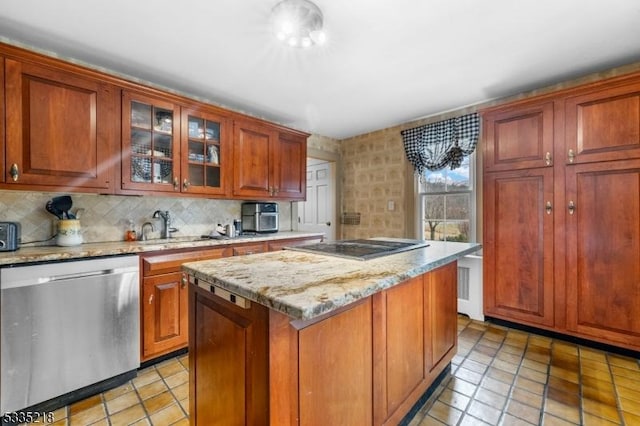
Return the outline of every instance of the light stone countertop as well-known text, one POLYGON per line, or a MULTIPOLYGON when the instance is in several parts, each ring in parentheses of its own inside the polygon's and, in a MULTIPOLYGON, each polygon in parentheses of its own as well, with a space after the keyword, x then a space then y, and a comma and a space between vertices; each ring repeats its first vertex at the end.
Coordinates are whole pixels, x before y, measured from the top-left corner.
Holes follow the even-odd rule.
POLYGON ((115 242, 89 243, 71 247, 47 246, 28 247, 24 246, 14 252, 0 252, 0 266, 26 263, 77 259, 93 257, 142 253, 156 251, 190 248, 202 248, 254 242, 272 241, 291 238, 320 237, 323 233, 314 233, 287 231, 273 233, 256 236, 244 236, 228 239, 202 239, 198 237, 176 237, 169 239, 128 242, 115 242))
POLYGON ((255 255, 185 263, 183 269, 197 278, 218 286, 238 295, 288 315, 294 319, 308 320, 359 300, 377 292, 451 262, 481 249, 481 244, 429 241, 430 246, 365 261, 348 259, 325 255, 286 250, 255 255))

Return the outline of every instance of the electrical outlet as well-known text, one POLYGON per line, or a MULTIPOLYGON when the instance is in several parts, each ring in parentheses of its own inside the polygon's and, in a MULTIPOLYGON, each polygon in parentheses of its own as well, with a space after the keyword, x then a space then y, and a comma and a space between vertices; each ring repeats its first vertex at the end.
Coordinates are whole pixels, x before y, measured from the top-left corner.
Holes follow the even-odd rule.
POLYGON ((393 200, 389 200, 388 203, 387 207, 388 211, 394 211, 395 209, 395 202, 393 200))

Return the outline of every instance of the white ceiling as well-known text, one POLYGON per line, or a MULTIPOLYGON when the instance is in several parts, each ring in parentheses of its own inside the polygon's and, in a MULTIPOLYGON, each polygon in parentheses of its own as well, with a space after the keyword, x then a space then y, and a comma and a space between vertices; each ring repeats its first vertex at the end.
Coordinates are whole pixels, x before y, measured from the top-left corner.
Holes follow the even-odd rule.
POLYGON ((325 28, 329 38, 326 45, 305 50, 281 46, 270 33, 268 23, 270 10, 279 0, 83 0, 0 0, 0 39, 42 49, 145 80, 298 129, 338 139, 373 131, 441 112, 513 94, 615 66, 640 61, 640 0, 315 0, 325 15, 325 28))

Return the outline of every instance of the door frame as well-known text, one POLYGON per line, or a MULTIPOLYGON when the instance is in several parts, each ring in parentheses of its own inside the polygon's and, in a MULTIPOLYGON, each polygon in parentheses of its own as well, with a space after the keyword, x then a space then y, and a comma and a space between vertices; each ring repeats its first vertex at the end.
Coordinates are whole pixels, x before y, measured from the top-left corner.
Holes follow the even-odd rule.
MULTIPOLYGON (((334 168, 335 173, 332 177, 335 185, 335 193, 334 206, 336 219, 334 224, 335 230, 336 240, 342 239, 342 227, 340 221, 340 212, 342 208, 342 187, 341 183, 342 167, 342 161, 341 156, 337 153, 311 148, 307 148, 307 158, 311 158, 334 163, 334 168)), ((292 229, 296 231, 298 230, 298 202, 292 202, 292 229)))

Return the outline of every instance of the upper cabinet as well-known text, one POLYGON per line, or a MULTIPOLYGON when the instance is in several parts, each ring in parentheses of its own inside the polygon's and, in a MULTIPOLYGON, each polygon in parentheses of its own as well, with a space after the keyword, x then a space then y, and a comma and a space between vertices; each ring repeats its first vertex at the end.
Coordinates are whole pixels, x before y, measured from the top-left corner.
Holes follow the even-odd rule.
POLYGON ((303 134, 287 133, 260 123, 248 121, 235 121, 234 126, 234 166, 233 195, 250 199, 276 199, 303 200, 306 195, 306 138, 303 134))
POLYGON ((200 110, 183 108, 181 117, 182 135, 182 144, 181 148, 182 158, 182 190, 191 193, 218 195, 227 195, 230 187, 232 160, 232 136, 231 132, 232 126, 230 120, 220 115, 210 112, 200 110))
POLYGON ((495 171, 521 169, 536 167, 547 167, 553 165, 553 121, 554 115, 553 102, 544 102, 522 105, 517 107, 494 111, 485 115, 483 124, 485 136, 484 141, 484 153, 483 158, 485 171, 495 171))
POLYGON ((182 96, 148 87, 101 72, 0 43, 0 189, 111 193, 134 195, 187 195, 201 197, 269 200, 304 200, 306 195, 306 134, 182 96))
POLYGON ((640 158, 640 81, 620 86, 587 92, 568 98, 565 102, 565 163, 574 164, 602 161, 640 158))
POLYGON ((113 164, 117 163, 115 148, 116 144, 117 120, 116 111, 117 105, 116 88, 109 84, 68 70, 5 58, 6 140, 5 187, 20 189, 36 186, 46 190, 68 190, 72 188, 92 192, 111 192, 114 187, 113 164))
POLYGON ((160 97, 146 95, 138 92, 124 91, 122 97, 122 176, 121 189, 127 193, 131 191, 147 191, 177 193, 204 194, 214 196, 223 196, 229 193, 232 144, 230 119, 203 108, 181 106, 160 97))
POLYGON ((142 94, 125 91, 122 96, 122 181, 121 185, 123 190, 145 190, 176 192, 180 192, 180 162, 179 158, 180 146, 179 106, 161 99, 146 96, 142 94))

